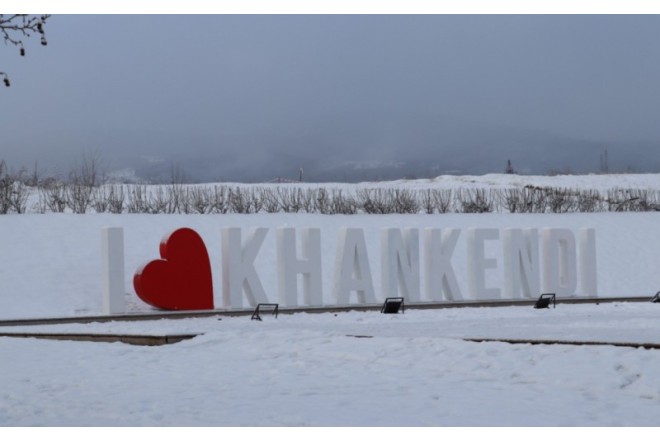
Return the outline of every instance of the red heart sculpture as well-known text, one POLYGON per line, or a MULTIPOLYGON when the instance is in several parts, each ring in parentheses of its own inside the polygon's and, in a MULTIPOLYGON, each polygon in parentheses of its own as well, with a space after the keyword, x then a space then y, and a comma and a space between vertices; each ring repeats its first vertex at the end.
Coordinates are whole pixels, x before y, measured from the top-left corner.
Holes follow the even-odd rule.
POLYGON ((168 310, 201 310, 214 308, 213 295, 212 275, 209 257, 203 240, 195 231, 189 228, 180 228, 164 237, 160 244, 160 251, 161 259, 154 260, 144 265, 136 271, 133 282, 136 293, 143 301, 155 307, 168 310))

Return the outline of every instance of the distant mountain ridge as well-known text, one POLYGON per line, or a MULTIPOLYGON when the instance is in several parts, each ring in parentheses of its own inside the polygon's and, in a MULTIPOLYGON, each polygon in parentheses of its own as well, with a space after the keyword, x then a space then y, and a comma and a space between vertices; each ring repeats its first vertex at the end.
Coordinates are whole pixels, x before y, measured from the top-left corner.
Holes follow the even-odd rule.
POLYGON ((218 149, 216 154, 193 150, 183 153, 171 153, 156 161, 134 157, 130 161, 138 176, 145 179, 168 181, 174 164, 181 167, 191 182, 225 181, 248 182, 267 182, 277 178, 298 180, 302 168, 304 182, 351 182, 433 177, 445 174, 464 175, 478 175, 504 172, 509 159, 515 171, 525 174, 619 172, 660 172, 660 142, 601 142, 577 139, 540 131, 498 126, 452 118, 440 119, 407 117, 386 119, 364 126, 342 121, 336 127, 322 126, 307 128, 302 138, 286 132, 276 133, 266 143, 249 134, 234 141, 245 143, 245 147, 218 149), (607 158, 607 169, 603 170, 603 158, 607 158))

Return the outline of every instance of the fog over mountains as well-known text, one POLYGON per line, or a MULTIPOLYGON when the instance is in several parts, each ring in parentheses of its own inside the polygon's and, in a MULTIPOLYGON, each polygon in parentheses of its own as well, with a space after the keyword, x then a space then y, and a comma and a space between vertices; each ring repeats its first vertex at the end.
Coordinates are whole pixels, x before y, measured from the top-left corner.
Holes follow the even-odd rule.
MULTIPOLYGON (((620 172, 660 172, 660 142, 644 141, 596 141, 568 137, 541 131, 494 125, 453 117, 438 117, 411 115, 372 116, 367 125, 364 118, 354 118, 349 115, 339 115, 314 125, 304 123, 294 131, 285 126, 247 133, 230 133, 220 139, 217 148, 210 148, 201 137, 180 135, 165 137, 160 134, 138 131, 89 133, 85 136, 101 155, 104 170, 118 180, 153 182, 170 182, 173 172, 188 182, 266 182, 277 180, 298 180, 302 177, 304 182, 352 182, 409 178, 430 178, 445 174, 475 175, 504 172, 509 160, 517 174, 536 174, 620 172)), ((47 152, 38 161, 39 169, 47 175, 65 175, 85 151, 72 148, 52 155, 47 152)), ((15 169, 20 165, 31 168, 33 163, 9 162, 15 169)))
POLYGON ((184 154, 173 148, 170 153, 145 151, 143 155, 126 156, 116 168, 133 168, 139 178, 157 182, 170 180, 173 165, 183 171, 187 179, 193 182, 226 181, 251 182, 266 182, 279 179, 298 180, 303 169, 302 180, 309 182, 335 181, 348 182, 410 178, 429 178, 444 174, 480 174, 504 172, 509 160, 517 173, 532 174, 622 172, 660 172, 660 142, 602 142, 578 139, 538 131, 491 125, 448 117, 440 118, 399 116, 382 119, 367 127, 359 119, 335 119, 334 124, 301 127, 299 133, 290 133, 280 130, 263 139, 256 133, 224 141, 233 148, 194 154, 194 142, 189 143, 191 150, 184 154), (246 157, 241 156, 242 147, 261 154, 246 157))

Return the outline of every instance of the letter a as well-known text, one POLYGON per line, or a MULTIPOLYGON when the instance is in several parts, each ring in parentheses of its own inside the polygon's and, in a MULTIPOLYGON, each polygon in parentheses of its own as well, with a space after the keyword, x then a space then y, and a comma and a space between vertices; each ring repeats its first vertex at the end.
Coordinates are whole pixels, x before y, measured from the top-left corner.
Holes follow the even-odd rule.
POLYGON ((334 294, 339 305, 349 305, 350 294, 354 291, 357 292, 358 302, 362 304, 367 303, 376 303, 364 236, 363 230, 355 228, 342 228, 340 231, 335 269, 334 288, 334 294))

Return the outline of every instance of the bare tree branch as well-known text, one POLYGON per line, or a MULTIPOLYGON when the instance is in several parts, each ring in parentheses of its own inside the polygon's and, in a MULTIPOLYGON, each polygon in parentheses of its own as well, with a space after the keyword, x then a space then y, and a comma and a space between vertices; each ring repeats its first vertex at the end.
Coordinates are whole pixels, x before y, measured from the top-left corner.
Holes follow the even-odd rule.
MULTIPOLYGON (((25 56, 26 51, 22 40, 39 34, 41 45, 46 46, 47 44, 44 27, 50 15, 7 14, 0 14, 0 34, 4 40, 5 45, 10 45, 17 46, 21 56, 25 56)), ((6 88, 10 86, 9 76, 4 72, 0 71, 0 76, 6 88)))

